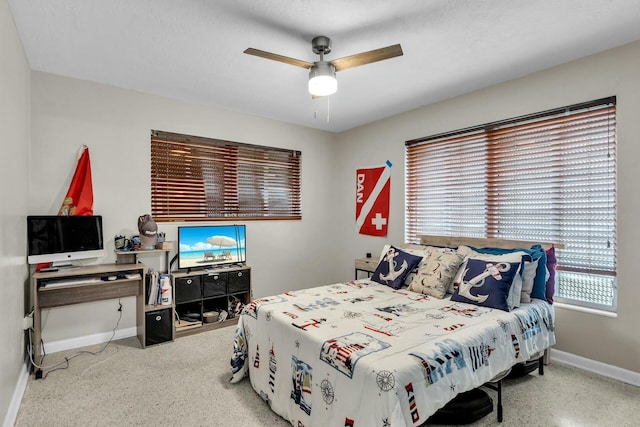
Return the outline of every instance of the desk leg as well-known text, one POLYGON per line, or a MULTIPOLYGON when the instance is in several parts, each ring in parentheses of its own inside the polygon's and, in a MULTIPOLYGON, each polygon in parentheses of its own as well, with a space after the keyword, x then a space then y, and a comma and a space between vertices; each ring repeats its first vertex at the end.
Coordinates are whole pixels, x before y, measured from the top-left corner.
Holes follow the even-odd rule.
POLYGON ((374 273, 374 272, 366 270, 356 268, 355 271, 355 279, 358 280, 358 272, 361 272, 366 273, 367 277, 368 278, 370 279, 374 273))
POLYGON ((42 365, 41 333, 41 311, 37 303, 37 297, 36 297, 34 306, 33 323, 33 328, 34 332, 33 335, 32 352, 34 365, 33 368, 35 379, 41 379, 43 374, 42 369, 38 367, 42 365))

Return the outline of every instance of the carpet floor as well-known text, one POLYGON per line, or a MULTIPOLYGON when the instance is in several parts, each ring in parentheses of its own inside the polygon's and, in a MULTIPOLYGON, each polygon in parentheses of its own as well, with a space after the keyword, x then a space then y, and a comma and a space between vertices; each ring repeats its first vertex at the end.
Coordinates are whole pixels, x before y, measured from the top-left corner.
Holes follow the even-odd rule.
MULTIPOLYGON (((94 352, 105 349, 97 355, 83 353, 71 359, 79 350, 73 350, 47 355, 44 364, 49 366, 69 358, 69 368, 45 372, 46 378, 39 380, 29 379, 16 421, 15 426, 133 426, 137 425, 188 426, 290 426, 289 422, 274 414, 253 390, 248 379, 236 384, 230 384, 230 361, 234 331, 234 326, 180 338, 173 342, 141 350, 136 337, 80 349, 94 352)), ((471 425, 476 426, 639 426, 640 388, 557 363, 546 365, 544 377, 534 373, 505 381, 503 389, 504 421, 498 424, 495 411, 471 425)), ((487 390, 496 405, 496 392, 487 390)))

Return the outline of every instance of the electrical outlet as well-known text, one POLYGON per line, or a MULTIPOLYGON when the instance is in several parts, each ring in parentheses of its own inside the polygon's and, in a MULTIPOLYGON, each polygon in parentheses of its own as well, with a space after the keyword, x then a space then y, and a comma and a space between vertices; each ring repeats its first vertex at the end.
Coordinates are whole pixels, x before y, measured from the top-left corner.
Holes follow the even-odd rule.
POLYGON ((23 322, 23 330, 27 330, 33 328, 33 317, 29 315, 28 315, 24 317, 23 322))

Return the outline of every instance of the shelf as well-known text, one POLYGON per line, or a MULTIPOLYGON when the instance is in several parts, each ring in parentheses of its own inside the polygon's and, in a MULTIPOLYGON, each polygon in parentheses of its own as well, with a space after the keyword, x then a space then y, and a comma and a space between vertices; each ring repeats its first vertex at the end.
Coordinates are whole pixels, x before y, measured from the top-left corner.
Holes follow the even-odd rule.
POLYGON ((168 308, 173 308, 173 304, 171 305, 163 305, 159 304, 157 305, 153 305, 145 304, 144 309, 145 313, 151 311, 153 311, 168 308))
MULTIPOLYGON (((208 311, 229 311, 232 303, 237 299, 247 305, 251 299, 251 267, 244 266, 234 266, 212 270, 195 270, 175 272, 171 274, 175 306, 177 315, 183 318, 189 313, 197 314, 199 319, 203 319, 203 314, 208 311), (209 293, 215 293, 215 295, 206 295, 209 293)), ((202 320, 196 322, 174 321, 175 338, 197 333, 232 325, 237 323, 237 317, 218 322, 207 323, 202 320)))
POLYGON ((192 322, 174 320, 174 325, 176 334, 178 334, 184 331, 196 328, 198 328, 202 327, 202 323, 200 321, 192 322))
POLYGON ((116 258, 116 264, 128 264, 132 263, 134 264, 138 263, 138 256, 141 255, 164 253, 165 257, 165 263, 166 271, 169 271, 170 267, 169 262, 169 254, 172 248, 168 249, 149 249, 127 250, 115 250, 116 258))
POLYGON ((37 280, 50 281, 55 279, 82 276, 111 275, 111 274, 128 271, 136 272, 140 271, 140 266, 132 263, 120 263, 116 264, 100 264, 77 267, 61 268, 57 271, 45 272, 37 272, 33 274, 32 279, 37 280))
POLYGON ((141 279, 135 280, 123 280, 82 283, 66 286, 59 286, 50 288, 42 287, 38 290, 39 296, 39 307, 44 308, 55 307, 102 300, 140 295, 141 291, 139 284, 141 279))
POLYGON ((140 249, 136 250, 115 250, 116 255, 134 255, 152 253, 168 252, 172 250, 173 249, 140 249))
POLYGON ((176 301, 175 304, 176 305, 188 304, 196 302, 201 302, 202 298, 198 298, 194 299, 180 301, 176 301))
POLYGON ((202 297, 202 301, 207 301, 217 299, 225 298, 230 294, 223 294, 219 295, 202 297))
POLYGON ((193 325, 180 326, 176 326, 175 331, 175 337, 177 338, 194 334, 208 331, 218 329, 224 327, 231 326, 237 324, 238 318, 227 319, 221 322, 209 323, 194 322, 193 325))

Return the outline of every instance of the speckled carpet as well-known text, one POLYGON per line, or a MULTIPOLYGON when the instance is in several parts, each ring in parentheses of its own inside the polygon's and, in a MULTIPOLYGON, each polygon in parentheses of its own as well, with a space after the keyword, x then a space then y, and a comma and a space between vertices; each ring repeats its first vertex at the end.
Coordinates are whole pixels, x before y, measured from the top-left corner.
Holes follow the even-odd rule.
MULTIPOLYGON (((290 426, 289 422, 274 414, 253 390, 247 378, 238 384, 230 384, 230 361, 234 331, 233 326, 177 339, 173 342, 141 350, 135 337, 112 342, 98 355, 83 354, 70 360, 69 368, 48 373, 43 380, 29 379, 15 426, 124 426, 140 425, 185 426, 290 426)), ((537 371, 521 378, 506 380, 503 388, 504 422, 497 423, 495 411, 471 425, 478 426, 637 426, 640 412, 640 388, 605 378, 558 363, 545 366, 545 376, 538 376, 537 371)), ((75 354, 78 349, 48 355, 44 365, 51 365, 75 354)), ((81 349, 94 351, 103 348, 103 344, 81 349)), ((496 405, 496 392, 487 390, 496 405)))

